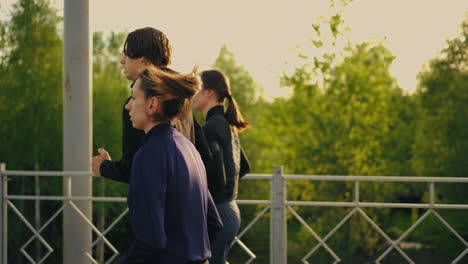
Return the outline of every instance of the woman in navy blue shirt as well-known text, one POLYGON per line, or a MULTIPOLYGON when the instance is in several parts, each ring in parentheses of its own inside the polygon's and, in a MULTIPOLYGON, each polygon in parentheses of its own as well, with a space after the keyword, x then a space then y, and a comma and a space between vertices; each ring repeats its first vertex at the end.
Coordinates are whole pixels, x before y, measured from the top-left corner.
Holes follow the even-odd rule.
POLYGON ((197 90, 199 83, 197 76, 163 72, 155 67, 150 67, 141 73, 134 86, 131 99, 126 106, 133 126, 145 132, 144 143, 134 156, 127 199, 135 240, 126 256, 121 259, 121 264, 130 264, 143 263, 148 264, 163 263, 174 264, 203 263, 211 257, 210 243, 222 226, 220 219, 208 189, 205 168, 198 152, 191 142, 170 125, 171 120, 183 112, 190 104, 189 100, 197 90))

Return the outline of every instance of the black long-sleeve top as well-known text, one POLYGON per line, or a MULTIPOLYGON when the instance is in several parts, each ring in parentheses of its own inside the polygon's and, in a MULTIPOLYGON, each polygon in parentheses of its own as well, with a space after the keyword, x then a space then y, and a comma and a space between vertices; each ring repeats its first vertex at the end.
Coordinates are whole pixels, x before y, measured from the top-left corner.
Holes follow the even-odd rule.
POLYGON ((213 157, 211 163, 207 168, 208 186, 213 199, 216 204, 231 201, 237 198, 238 186, 239 178, 250 172, 250 164, 240 144, 238 133, 233 131, 224 116, 224 107, 220 105, 212 108, 207 112, 206 123, 203 127, 204 132, 213 157))
MULTIPOLYGON (((130 174, 131 170, 133 157, 143 143, 145 135, 143 131, 133 128, 129 115, 129 111, 124 108, 131 98, 130 96, 125 102, 123 106, 122 119, 123 123, 122 154, 121 160, 106 160, 101 163, 100 168, 100 172, 103 177, 126 183, 129 183, 130 174)), ((210 150, 207 143, 203 130, 194 118, 195 138, 195 147, 200 154, 206 168, 208 167, 212 159, 210 150)))

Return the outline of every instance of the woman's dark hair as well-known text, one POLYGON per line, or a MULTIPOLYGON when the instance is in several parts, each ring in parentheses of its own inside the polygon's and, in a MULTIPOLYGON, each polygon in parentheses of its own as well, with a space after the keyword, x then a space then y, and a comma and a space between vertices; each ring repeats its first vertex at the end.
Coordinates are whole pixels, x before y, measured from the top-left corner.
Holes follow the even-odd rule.
POLYGON ((193 71, 191 74, 181 74, 174 71, 165 71, 155 67, 151 66, 138 75, 141 82, 140 88, 145 94, 146 98, 157 97, 160 104, 160 110, 155 113, 152 117, 154 122, 168 122, 186 112, 190 105, 190 100, 200 87, 200 80, 193 71))
POLYGON ((138 58, 145 57, 149 62, 155 66, 160 67, 168 66, 171 62, 172 52, 171 47, 169 41, 164 33, 154 28, 148 27, 138 29, 128 34, 128 35, 125 41, 123 50, 124 54, 133 59, 138 58))
POLYGON ((224 115, 227 121, 231 126, 236 128, 240 132, 246 129, 250 124, 250 122, 244 120, 235 100, 232 95, 229 80, 227 76, 223 73, 219 71, 215 70, 209 70, 201 72, 201 77, 203 89, 207 89, 215 91, 217 98, 218 102, 222 103, 226 97, 228 100, 228 105, 224 115))

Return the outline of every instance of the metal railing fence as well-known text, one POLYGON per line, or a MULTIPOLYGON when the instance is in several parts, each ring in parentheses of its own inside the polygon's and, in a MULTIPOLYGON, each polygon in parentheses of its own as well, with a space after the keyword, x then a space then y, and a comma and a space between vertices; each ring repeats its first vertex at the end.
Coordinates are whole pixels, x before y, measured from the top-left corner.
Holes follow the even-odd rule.
MULTIPOLYGON (((377 259, 374 263, 380 263, 392 250, 396 250, 409 263, 415 263, 399 245, 407 236, 431 214, 441 221, 456 238, 466 247, 451 263, 458 263, 468 252, 468 242, 435 210, 439 209, 468 210, 468 204, 441 204, 435 202, 435 183, 468 183, 468 178, 440 177, 346 176, 284 175, 282 166, 274 167, 272 174, 249 174, 242 179, 251 180, 271 180, 270 191, 270 200, 236 200, 239 205, 266 205, 244 229, 240 231, 233 244, 237 243, 246 253, 249 257, 246 263, 254 262, 256 254, 243 243, 242 238, 247 231, 262 217, 268 212, 270 213, 270 264, 282 264, 287 263, 287 216, 288 212, 302 224, 306 229, 318 242, 302 259, 302 263, 308 263, 307 259, 322 246, 333 258, 335 264, 343 260, 327 244, 328 239, 355 214, 361 215, 390 245, 377 259), (429 203, 396 203, 374 202, 361 202, 360 195, 362 182, 377 182, 428 183, 429 203), (327 201, 287 201, 287 186, 286 182, 297 180, 337 182, 354 182, 354 196, 352 202, 327 201), (391 239, 361 208, 414 208, 427 209, 398 239, 391 239), (322 237, 317 234, 292 206, 353 208, 329 233, 322 237)), ((77 172, 57 171, 53 172, 41 171, 9 171, 5 169, 5 164, 0 164, 0 217, 1 221, 0 230, 0 254, 2 263, 7 263, 8 241, 8 217, 9 209, 20 218, 23 223, 33 234, 19 250, 30 263, 43 263, 54 250, 40 234, 67 206, 77 212, 86 223, 90 226, 97 237, 88 252, 84 252, 89 258, 92 263, 99 263, 92 257, 92 249, 98 242, 103 241, 114 254, 104 263, 110 263, 118 256, 119 252, 106 237, 109 232, 127 213, 128 209, 124 210, 105 230, 100 230, 94 226, 92 219, 87 219, 76 205, 75 201, 112 202, 126 202, 126 197, 89 197, 65 195, 61 196, 21 195, 8 194, 8 178, 29 176, 62 177, 69 190, 63 192, 70 195, 71 183, 71 177, 88 177, 93 175, 89 172, 77 172), (62 201, 63 205, 39 228, 35 228, 24 216, 13 203, 16 200, 62 201), (31 257, 25 249, 34 239, 38 239, 47 250, 47 253, 38 260, 31 257)))

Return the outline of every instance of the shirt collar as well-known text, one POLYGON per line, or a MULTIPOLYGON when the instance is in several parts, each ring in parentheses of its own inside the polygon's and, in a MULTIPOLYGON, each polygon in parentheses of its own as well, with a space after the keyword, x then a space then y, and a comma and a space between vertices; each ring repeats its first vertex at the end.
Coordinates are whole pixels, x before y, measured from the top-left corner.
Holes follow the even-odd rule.
POLYGON ((165 131, 171 127, 172 126, 168 123, 160 123, 151 128, 145 136, 145 141, 152 136, 156 136, 163 133, 165 131))
POLYGON ((224 115, 224 107, 222 105, 219 105, 212 107, 207 113, 206 119, 208 119, 212 116, 217 114, 224 115))

